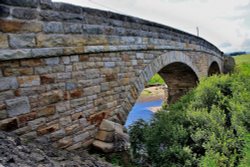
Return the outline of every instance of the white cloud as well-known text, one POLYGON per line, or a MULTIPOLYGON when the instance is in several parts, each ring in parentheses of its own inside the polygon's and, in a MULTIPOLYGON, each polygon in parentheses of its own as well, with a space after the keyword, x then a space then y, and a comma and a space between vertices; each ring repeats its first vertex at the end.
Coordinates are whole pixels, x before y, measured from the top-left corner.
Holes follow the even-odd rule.
POLYGON ((250 38, 250 0, 179 0, 124 0, 120 1, 114 0, 55 0, 74 4, 84 6, 117 12, 142 18, 167 25, 196 35, 196 28, 198 25, 200 32, 200 36, 220 47, 224 52, 239 51, 246 48, 241 45, 246 39, 250 38), (231 42, 231 47, 221 47, 222 44, 227 42, 231 42))

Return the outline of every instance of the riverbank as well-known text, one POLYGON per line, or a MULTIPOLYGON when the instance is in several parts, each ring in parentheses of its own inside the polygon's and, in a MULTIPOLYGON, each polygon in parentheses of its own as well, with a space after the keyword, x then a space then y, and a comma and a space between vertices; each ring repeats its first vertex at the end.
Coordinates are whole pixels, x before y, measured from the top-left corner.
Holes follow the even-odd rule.
POLYGON ((152 87, 145 88, 138 99, 137 102, 147 102, 151 101, 160 100, 158 99, 164 100, 165 96, 164 90, 164 86, 150 86, 152 87))

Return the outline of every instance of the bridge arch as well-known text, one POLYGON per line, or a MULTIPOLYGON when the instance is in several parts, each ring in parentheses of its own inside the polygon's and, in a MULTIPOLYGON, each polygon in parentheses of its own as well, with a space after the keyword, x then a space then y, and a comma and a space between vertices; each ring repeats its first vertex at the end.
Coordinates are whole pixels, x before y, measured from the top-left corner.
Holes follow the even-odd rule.
POLYGON ((139 76, 135 81, 131 82, 131 85, 126 97, 128 98, 123 102, 122 107, 123 112, 118 113, 120 121, 124 124, 130 111, 141 93, 150 79, 152 78, 154 74, 158 73, 163 78, 165 82, 168 86, 168 92, 169 94, 168 103, 172 103, 174 102, 192 88, 195 87, 199 80, 202 75, 198 70, 196 66, 192 61, 189 56, 184 53, 180 51, 171 51, 160 55, 154 60, 144 68, 139 76))
POLYGON ((0 130, 13 131, 19 135, 35 138, 46 138, 56 147, 71 149, 88 146, 93 141, 102 121, 107 119, 123 123, 126 119, 128 114, 140 93, 150 78, 159 71, 166 75, 176 67, 184 74, 188 72, 191 76, 193 83, 208 75, 208 69, 214 61, 218 64, 220 72, 232 71, 233 64, 218 48, 204 39, 167 26, 134 17, 61 3, 55 3, 50 0, 42 1, 33 0, 29 1, 22 0, 18 1, 0 1, 0 7, 5 8, 0 18, 0 39, 0 130), (27 11, 32 14, 27 17, 27 11))
POLYGON ((210 65, 208 69, 208 76, 211 76, 215 74, 220 74, 221 72, 220 68, 217 62, 215 61, 213 61, 210 65))

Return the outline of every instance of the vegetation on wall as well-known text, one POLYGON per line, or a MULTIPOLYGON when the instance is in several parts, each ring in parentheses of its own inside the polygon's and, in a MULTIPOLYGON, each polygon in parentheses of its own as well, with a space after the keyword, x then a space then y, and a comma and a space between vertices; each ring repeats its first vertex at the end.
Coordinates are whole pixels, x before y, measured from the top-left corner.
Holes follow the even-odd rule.
POLYGON ((149 81, 148 84, 149 86, 154 85, 162 85, 166 83, 164 81, 159 74, 155 74, 149 81))
POLYGON ((234 73, 230 75, 226 75, 214 76, 201 80, 198 87, 183 97, 176 103, 168 107, 163 109, 155 115, 151 122, 138 121, 134 125, 130 127, 130 132, 131 150, 134 162, 139 166, 159 166, 163 167, 178 166, 194 166, 213 167, 250 166, 250 75, 250 55, 244 56, 236 57, 237 66, 234 73))

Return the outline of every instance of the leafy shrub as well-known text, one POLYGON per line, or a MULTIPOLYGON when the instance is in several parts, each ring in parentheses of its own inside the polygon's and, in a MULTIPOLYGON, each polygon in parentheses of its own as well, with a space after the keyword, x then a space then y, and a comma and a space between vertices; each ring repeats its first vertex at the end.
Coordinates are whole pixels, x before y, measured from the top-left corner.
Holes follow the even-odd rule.
POLYGON ((138 162, 145 165, 150 164, 153 166, 217 166, 221 167, 240 166, 250 166, 249 159, 249 140, 246 139, 246 134, 250 133, 250 66, 244 65, 237 67, 238 71, 231 75, 213 76, 202 80, 197 88, 192 91, 182 98, 176 103, 156 114, 152 121, 148 123, 144 122, 137 122, 134 126, 130 127, 131 144, 133 156, 138 162))

